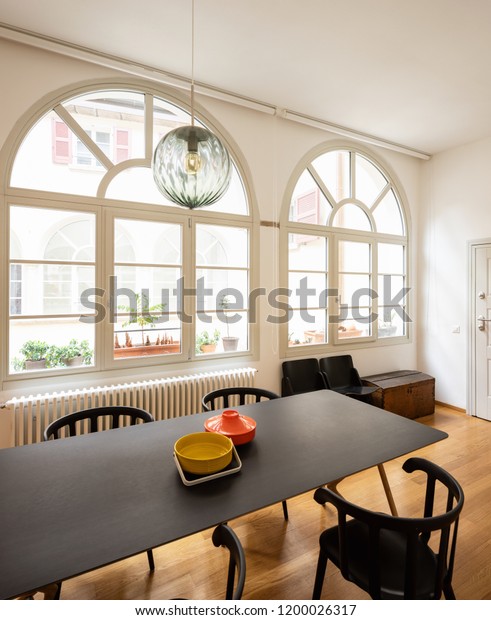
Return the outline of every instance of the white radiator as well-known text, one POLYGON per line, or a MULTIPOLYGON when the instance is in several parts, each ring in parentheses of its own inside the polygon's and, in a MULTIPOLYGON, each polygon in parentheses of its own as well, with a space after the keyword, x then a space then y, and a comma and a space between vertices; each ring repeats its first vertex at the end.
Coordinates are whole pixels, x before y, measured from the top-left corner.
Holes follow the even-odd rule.
POLYGON ((247 387, 254 385, 256 368, 242 368, 231 370, 135 382, 87 389, 56 392, 33 396, 14 398, 4 403, 0 416, 3 420, 1 425, 0 447, 11 447, 40 442, 44 429, 51 421, 68 413, 89 408, 116 405, 134 406, 150 412, 157 421, 193 414, 202 410, 201 399, 207 392, 224 387, 242 386, 247 387))

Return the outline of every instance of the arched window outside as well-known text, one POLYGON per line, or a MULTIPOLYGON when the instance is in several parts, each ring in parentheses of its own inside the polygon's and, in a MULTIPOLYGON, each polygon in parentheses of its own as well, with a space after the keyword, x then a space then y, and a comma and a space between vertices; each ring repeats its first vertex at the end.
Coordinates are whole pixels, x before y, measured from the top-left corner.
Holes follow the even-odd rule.
POLYGON ((379 341, 391 342, 406 336, 408 323, 406 290, 407 286, 407 230, 401 198, 394 181, 373 158, 355 149, 329 149, 312 159, 296 178, 288 207, 288 217, 284 222, 288 280, 291 314, 285 331, 288 350, 298 351, 298 347, 330 346, 379 341))
POLYGON ((28 129, 13 157, 6 193, 10 225, 9 374, 32 372, 25 353, 31 348, 45 349, 37 357, 47 357, 46 365, 35 372, 75 372, 54 353, 72 340, 87 342, 94 354, 85 361, 86 370, 157 364, 239 355, 250 352, 248 295, 251 278, 251 239, 253 224, 247 193, 232 152, 232 181, 226 194, 214 205, 192 211, 174 205, 157 190, 150 165, 157 142, 171 129, 191 123, 188 111, 150 90, 120 88, 90 89, 54 102, 28 129), (214 347, 203 347, 209 340, 214 347))

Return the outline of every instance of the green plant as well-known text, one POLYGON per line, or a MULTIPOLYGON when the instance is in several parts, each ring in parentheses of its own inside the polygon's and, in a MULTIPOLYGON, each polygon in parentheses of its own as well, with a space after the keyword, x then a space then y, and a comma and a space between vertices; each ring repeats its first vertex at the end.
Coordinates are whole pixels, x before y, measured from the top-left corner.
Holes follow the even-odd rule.
POLYGON ((201 346, 206 345, 215 345, 219 342, 220 336, 220 331, 216 328, 211 336, 206 329, 201 334, 197 335, 196 340, 196 348, 197 352, 201 352, 200 351, 201 346))
POLYGON ((93 352, 88 340, 79 341, 75 339, 71 339, 69 344, 58 348, 57 354, 62 365, 66 365, 66 361, 80 356, 83 357, 84 364, 88 365, 92 362, 93 352))
POLYGON ((20 353, 23 355, 25 360, 34 361, 39 361, 45 359, 49 346, 45 341, 29 340, 24 343, 20 349, 20 353))
POLYGON ((165 304, 155 304, 149 307, 149 300, 148 295, 142 293, 142 295, 138 294, 135 294, 135 304, 131 306, 119 305, 118 309, 130 313, 130 317, 121 326, 126 327, 132 324, 138 324, 141 330, 142 344, 143 346, 145 344, 144 335, 145 328, 147 327, 153 328, 159 317, 151 314, 151 312, 162 311, 165 309, 165 304))
POLYGON ((26 361, 42 361, 47 359, 49 348, 48 342, 36 340, 27 340, 22 346, 18 352, 23 356, 13 358, 12 363, 13 366, 16 371, 26 370, 26 361))

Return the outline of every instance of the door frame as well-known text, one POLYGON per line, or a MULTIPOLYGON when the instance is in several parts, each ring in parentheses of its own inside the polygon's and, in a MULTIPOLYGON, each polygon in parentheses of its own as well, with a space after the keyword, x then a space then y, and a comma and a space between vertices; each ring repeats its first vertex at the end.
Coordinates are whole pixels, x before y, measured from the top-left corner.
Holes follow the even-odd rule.
POLYGON ((475 257, 476 249, 485 246, 491 246, 491 238, 478 239, 467 241, 468 251, 468 310, 467 331, 468 335, 467 356, 467 393, 466 404, 467 414, 476 417, 476 342, 475 338, 476 334, 476 308, 475 263, 475 257))

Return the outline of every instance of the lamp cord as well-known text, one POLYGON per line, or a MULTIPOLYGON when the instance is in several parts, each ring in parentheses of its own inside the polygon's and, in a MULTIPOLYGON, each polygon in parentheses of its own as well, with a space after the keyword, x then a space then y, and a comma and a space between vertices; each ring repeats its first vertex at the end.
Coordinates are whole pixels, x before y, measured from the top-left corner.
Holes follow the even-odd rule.
POLYGON ((191 46, 191 126, 194 126, 194 53, 195 23, 194 19, 195 9, 195 0, 192 0, 192 9, 191 32, 192 43, 191 46))

